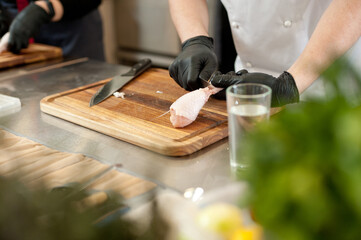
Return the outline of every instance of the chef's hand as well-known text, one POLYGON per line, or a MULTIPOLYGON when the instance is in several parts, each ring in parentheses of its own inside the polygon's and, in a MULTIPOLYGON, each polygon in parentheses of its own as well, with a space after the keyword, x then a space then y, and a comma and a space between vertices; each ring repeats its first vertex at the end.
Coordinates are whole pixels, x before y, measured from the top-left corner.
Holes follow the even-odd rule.
POLYGON ((250 73, 246 70, 242 70, 236 73, 234 72, 230 72, 226 74, 222 74, 218 72, 212 76, 211 83, 214 87, 225 88, 214 97, 218 98, 225 99, 226 95, 225 93, 225 89, 230 86, 235 84, 246 83, 256 83, 263 84, 269 86, 272 90, 271 107, 279 107, 291 103, 299 102, 299 92, 295 83, 294 79, 291 74, 285 71, 280 76, 276 78, 270 75, 262 73, 250 73))
POLYGON ((32 2, 24 9, 18 14, 11 24, 9 29, 10 35, 9 39, 8 50, 14 53, 19 53, 22 48, 27 48, 29 43, 29 39, 35 35, 42 25, 51 21, 52 16, 45 11, 44 9, 32 2))
POLYGON ((169 70, 170 75, 180 86, 189 91, 198 89, 203 86, 199 80, 200 79, 208 81, 213 72, 217 69, 217 58, 215 52, 214 54, 213 39, 205 36, 197 36, 189 39, 182 44, 182 50, 173 63, 170 65, 169 70))

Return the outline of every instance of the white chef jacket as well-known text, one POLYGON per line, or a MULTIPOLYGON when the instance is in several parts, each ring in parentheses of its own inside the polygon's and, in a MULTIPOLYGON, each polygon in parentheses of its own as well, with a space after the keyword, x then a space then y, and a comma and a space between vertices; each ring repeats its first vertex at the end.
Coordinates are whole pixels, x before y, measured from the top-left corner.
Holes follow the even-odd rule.
MULTIPOLYGON (((274 76, 278 76, 292 65, 300 55, 308 42, 319 20, 324 12, 333 0, 221 0, 227 11, 229 19, 235 46, 238 55, 235 62, 235 71, 246 69, 251 72, 262 72, 270 74, 274 76)), ((324 87, 321 80, 318 80, 301 95, 324 95, 324 87)), ((361 63, 361 42, 360 39, 354 48, 359 53, 353 53, 353 57, 359 59, 357 61, 361 63)))

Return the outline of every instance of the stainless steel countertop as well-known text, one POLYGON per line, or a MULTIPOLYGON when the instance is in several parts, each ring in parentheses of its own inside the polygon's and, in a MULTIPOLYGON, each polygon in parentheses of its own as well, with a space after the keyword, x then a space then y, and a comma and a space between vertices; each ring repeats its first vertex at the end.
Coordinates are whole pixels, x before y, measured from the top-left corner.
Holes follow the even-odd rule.
POLYGON ((3 94, 20 98, 22 106, 20 111, 0 118, 0 127, 14 134, 33 140, 51 148, 66 152, 81 153, 107 164, 121 163, 126 171, 153 181, 159 184, 182 192, 190 187, 202 187, 205 191, 221 186, 232 181, 229 163, 228 140, 224 139, 200 151, 184 157, 173 157, 165 156, 97 132, 44 113, 40 112, 40 100, 46 96, 102 80, 127 71, 131 67, 127 66, 115 65, 87 59, 72 59, 68 60, 56 60, 0 71, 0 94, 3 94))

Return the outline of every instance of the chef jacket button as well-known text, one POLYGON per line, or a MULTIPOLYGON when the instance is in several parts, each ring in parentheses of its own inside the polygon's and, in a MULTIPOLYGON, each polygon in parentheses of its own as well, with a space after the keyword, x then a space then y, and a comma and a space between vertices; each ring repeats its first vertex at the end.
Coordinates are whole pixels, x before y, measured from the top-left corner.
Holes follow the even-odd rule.
POLYGON ((236 29, 240 28, 239 27, 239 24, 236 22, 232 22, 232 27, 236 29))
POLYGON ((292 21, 290 20, 286 20, 283 22, 283 26, 287 28, 291 27, 292 25, 292 21))
POLYGON ((246 65, 247 68, 252 68, 252 64, 249 62, 247 62, 246 65))

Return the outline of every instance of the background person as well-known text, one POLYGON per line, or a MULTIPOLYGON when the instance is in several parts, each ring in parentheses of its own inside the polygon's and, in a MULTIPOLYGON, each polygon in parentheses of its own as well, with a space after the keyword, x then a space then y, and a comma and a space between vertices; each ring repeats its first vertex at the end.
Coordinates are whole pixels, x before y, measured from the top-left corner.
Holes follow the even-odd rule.
POLYGON ((10 34, 9 39, 8 50, 17 53, 23 48, 28 47, 29 39, 34 38, 35 42, 61 47, 65 56, 89 57, 95 59, 104 60, 103 33, 101 16, 97 9, 102 0, 51 0, 47 1, 41 0, 37 1, 27 0, 0 0, 1 9, 0 18, 0 29, 2 34, 8 30, 10 34))

